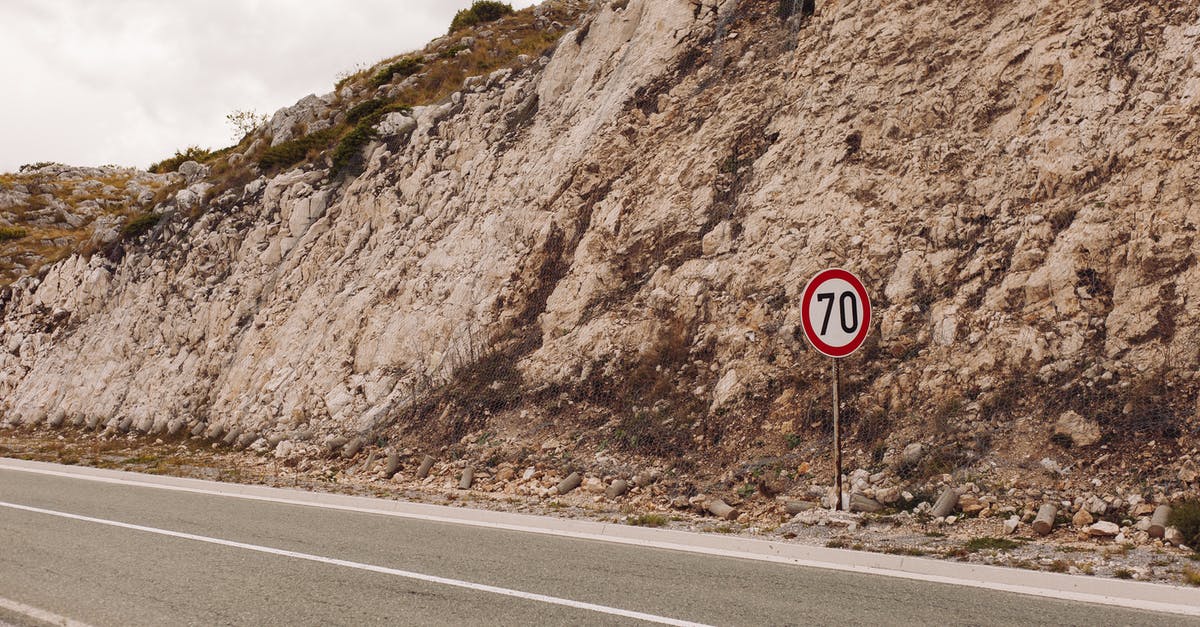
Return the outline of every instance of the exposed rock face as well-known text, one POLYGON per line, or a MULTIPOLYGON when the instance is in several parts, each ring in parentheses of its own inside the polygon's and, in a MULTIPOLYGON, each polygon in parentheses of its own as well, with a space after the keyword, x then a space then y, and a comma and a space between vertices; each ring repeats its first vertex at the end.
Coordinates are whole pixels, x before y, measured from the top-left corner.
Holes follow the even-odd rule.
MULTIPOLYGON (((916 408, 957 407, 951 424, 1020 435, 1019 415, 1056 416, 1069 409, 1097 418, 1103 429, 1164 428, 1157 417, 1193 412, 1200 344, 1196 193, 1200 134, 1200 31, 1186 6, 1133 2, 1102 9, 1091 2, 983 3, 828 3, 798 28, 779 23, 772 2, 632 0, 598 9, 547 58, 492 76, 443 103, 386 119, 385 139, 370 146, 366 172, 350 182, 331 182, 323 169, 297 169, 241 188, 191 223, 172 219, 158 239, 118 260, 69 258, 41 279, 24 279, 1 300, 0 411, 8 423, 40 422, 61 414, 163 430, 173 417, 254 431, 308 424, 345 432, 383 429, 494 346, 527 391, 551 391, 619 415, 637 407, 686 407, 692 423, 675 423, 688 445, 739 447, 762 430, 797 418, 825 391, 814 385, 797 394, 786 381, 819 382, 828 366, 803 344, 796 303, 806 279, 824 266, 845 266, 866 279, 877 296, 878 332, 852 367, 853 403, 895 416, 895 447, 917 439, 919 426, 900 422, 916 408), (1132 394, 1146 376, 1164 384, 1152 398, 1132 394)), ((327 100, 311 98, 270 124, 275 139, 329 117, 327 100)), ((479 388, 495 390, 514 383, 497 379, 479 388)))
POLYGON ((1074 446, 1081 447, 1091 446, 1099 441, 1102 435, 1100 427, 1095 421, 1089 420, 1074 411, 1063 412, 1054 425, 1054 435, 1068 439, 1074 446))

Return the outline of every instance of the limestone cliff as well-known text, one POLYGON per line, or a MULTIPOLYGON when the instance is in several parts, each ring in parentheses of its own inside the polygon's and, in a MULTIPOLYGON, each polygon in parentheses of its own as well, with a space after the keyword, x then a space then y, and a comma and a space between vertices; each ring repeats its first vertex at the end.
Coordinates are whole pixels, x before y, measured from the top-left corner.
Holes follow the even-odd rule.
POLYGON ((0 414, 7 423, 73 424, 216 435, 235 429, 275 444, 293 437, 370 435, 441 444, 504 421, 639 453, 731 460, 825 428, 828 367, 798 332, 798 296, 809 276, 827 265, 849 268, 869 282, 879 322, 867 348, 847 363, 848 410, 861 455, 893 455, 916 439, 974 437, 971 453, 1001 462, 1047 445, 1052 421, 1069 410, 1097 423, 1112 445, 1140 433, 1174 443, 1195 437, 1200 343, 1197 186, 1200 182, 1200 25, 1194 4, 1171 2, 1036 1, 1031 3, 818 1, 815 15, 780 18, 780 2, 763 0, 626 0, 596 5, 542 57, 474 79, 441 103, 387 114, 357 176, 332 176, 323 159, 231 188, 196 212, 170 204, 158 229, 115 254, 68 258, 43 275, 20 280, 0 298, 0 414))

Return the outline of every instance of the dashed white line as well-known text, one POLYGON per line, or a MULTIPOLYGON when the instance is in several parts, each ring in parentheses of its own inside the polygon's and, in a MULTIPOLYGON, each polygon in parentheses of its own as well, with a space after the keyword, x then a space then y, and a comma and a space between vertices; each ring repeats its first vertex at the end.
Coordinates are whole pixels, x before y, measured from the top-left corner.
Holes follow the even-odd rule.
MULTIPOLYGON (((693 627, 704 627, 704 624, 596 604, 449 578, 310 554, 175 531, 92 517, 0 501, 0 507, 148 533, 235 548, 273 555, 344 567, 466 589, 617 616, 666 625, 693 627)), ((55 621, 21 610, 11 609, 48 622, 55 621)), ((75 627, 80 623, 62 623, 75 627)))
MULTIPOLYGON (((85 623, 81 622, 58 615, 51 612, 34 607, 12 600, 0 597, 0 609, 4 609, 48 624, 64 627, 90 627, 85 623)), ((0 624, 5 624, 1 620, 0 624)))

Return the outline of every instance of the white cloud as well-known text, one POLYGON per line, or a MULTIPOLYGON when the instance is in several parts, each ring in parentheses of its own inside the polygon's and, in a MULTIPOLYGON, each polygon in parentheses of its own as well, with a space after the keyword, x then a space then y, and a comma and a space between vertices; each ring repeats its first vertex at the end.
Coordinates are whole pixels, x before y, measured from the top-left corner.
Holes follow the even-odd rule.
MULTIPOLYGON (((330 92, 339 73, 413 49, 444 33, 455 11, 470 5, 470 0, 314 0, 299 2, 292 0, 3 0, 0 4, 0 81, 5 93, 0 102, 0 171, 12 171, 25 162, 54 161, 82 165, 114 163, 144 167, 188 145, 219 147, 229 144, 232 134, 224 115, 236 109, 249 109, 268 114, 309 94, 330 92)), ((511 2, 518 9, 534 4, 533 0, 511 2)))

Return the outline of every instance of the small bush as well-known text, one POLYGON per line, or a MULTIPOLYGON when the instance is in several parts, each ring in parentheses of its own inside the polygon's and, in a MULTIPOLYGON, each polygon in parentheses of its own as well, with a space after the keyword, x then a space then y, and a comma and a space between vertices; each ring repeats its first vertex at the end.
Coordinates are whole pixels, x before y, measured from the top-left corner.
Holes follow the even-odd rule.
POLYGON ((149 231, 159 223, 162 217, 160 214, 148 213, 133 218, 125 224, 122 230, 122 235, 128 238, 135 238, 149 231))
POLYGON ((26 229, 18 227, 0 227, 0 242, 22 239, 28 235, 28 233, 26 229))
POLYGON ((1200 548, 1200 500, 1188 500, 1175 505, 1169 518, 1169 524, 1177 528, 1183 535, 1185 543, 1194 549, 1200 548))
POLYGON ((449 29, 451 33, 479 24, 494 21, 513 13, 512 5, 506 3, 488 0, 476 0, 469 9, 459 10, 453 19, 449 29))
POLYGON ((259 160, 260 167, 266 169, 290 167, 306 159, 313 152, 319 152, 329 148, 336 137, 337 128, 329 128, 321 131, 281 143, 267 149, 259 160))
POLYGON ((417 73, 422 69, 423 65, 420 60, 414 57, 407 57, 391 64, 385 67, 376 74, 372 79, 372 85, 378 87, 388 83, 398 76, 402 78, 410 76, 417 73))
POLYGON ((1183 569, 1183 576, 1186 583, 1193 586, 1200 586, 1200 572, 1188 568, 1183 569))
POLYGON ((353 124, 357 123, 364 118, 374 113, 388 104, 387 100, 379 99, 371 99, 363 102, 353 107, 346 113, 346 122, 353 124))
POLYGON ((374 136, 374 131, 371 127, 364 125, 359 125, 341 139, 333 154, 332 165, 335 174, 351 169, 358 170, 361 166, 362 157, 361 152, 374 136))
POLYGON ((450 59, 455 57, 459 53, 465 50, 470 49, 467 46, 459 44, 451 47, 447 49, 440 53, 440 57, 444 59, 450 59))
POLYGON ((169 158, 150 166, 149 171, 158 174, 163 174, 177 171, 179 166, 188 161, 204 162, 210 159, 214 153, 210 150, 201 148, 197 146, 191 146, 182 151, 176 151, 175 155, 169 158))
POLYGON ((1129 569, 1125 568, 1119 568, 1114 571, 1114 577, 1125 580, 1132 579, 1134 575, 1133 571, 1129 569))

